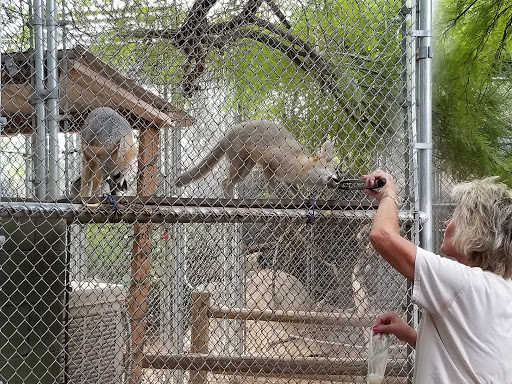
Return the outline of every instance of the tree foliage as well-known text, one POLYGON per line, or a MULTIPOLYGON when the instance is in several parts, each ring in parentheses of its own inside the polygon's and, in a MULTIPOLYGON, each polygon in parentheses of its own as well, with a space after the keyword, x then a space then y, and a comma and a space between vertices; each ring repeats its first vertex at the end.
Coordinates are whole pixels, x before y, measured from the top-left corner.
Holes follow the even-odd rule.
MULTIPOLYGON (((400 88, 392 85, 400 82, 398 67, 401 21, 394 2, 386 0, 363 4, 355 0, 342 2, 329 0, 294 3, 288 12, 278 14, 277 20, 261 17, 264 3, 276 5, 272 1, 248 0, 238 13, 234 8, 212 23, 206 16, 217 0, 196 0, 175 28, 161 30, 142 28, 138 30, 139 37, 169 39, 183 58, 181 80, 186 90, 193 92, 201 75, 208 65, 224 69, 225 80, 234 87, 232 105, 243 110, 245 115, 252 118, 273 116, 293 127, 299 127, 298 132, 316 146, 323 138, 315 137, 319 132, 327 132, 338 144, 348 148, 346 165, 355 171, 368 162, 366 149, 377 145, 381 134, 394 126, 393 116, 398 113, 391 100, 396 100, 400 88)), ((510 125, 511 43, 512 7, 504 0, 441 0, 439 9, 440 21, 436 26, 434 68, 434 139, 442 168, 460 178, 498 173, 507 182, 512 183, 509 149, 512 144, 510 125)))
MULTIPOLYGON (((128 0, 122 3, 108 1, 101 4, 88 0, 68 3, 69 14, 65 18, 73 24, 69 34, 78 33, 77 39, 87 38, 91 32, 89 26, 92 19, 104 26, 100 35, 91 39, 93 52, 122 70, 125 74, 159 90, 182 86, 186 95, 200 90, 202 74, 207 71, 209 80, 213 76, 233 90, 228 108, 237 108, 245 118, 274 118, 298 128, 296 132, 312 149, 325 139, 318 132, 323 132, 346 150, 346 166, 356 172, 369 163, 368 154, 380 141, 383 134, 398 128, 396 102, 402 89, 399 45, 403 38, 403 21, 398 12, 400 5, 392 0, 361 1, 355 0, 306 0, 299 3, 269 0, 241 0, 227 5, 216 0, 196 0, 189 5, 157 0, 149 4, 138 0, 128 0)), ((497 173, 512 185, 510 152, 512 144, 510 94, 512 85, 512 6, 508 0, 439 0, 435 31, 433 107, 434 140, 442 167, 461 178, 497 173)), ((30 40, 28 17, 30 13, 25 2, 11 2, 0 8, 10 38, 6 50, 27 50, 30 40)))
POLYGON ((500 175, 504 181, 512 185, 512 160, 509 149, 512 142, 512 134, 510 120, 512 81, 512 5, 509 1, 495 0, 462 0, 456 1, 442 0, 437 12, 441 21, 436 25, 435 54, 434 61, 433 116, 434 139, 445 170, 450 170, 456 177, 461 178, 489 175, 500 175))
POLYGON ((147 76, 162 76, 161 68, 166 68, 167 78, 175 84, 177 75, 184 95, 188 98, 201 90, 201 79, 214 77, 232 92, 227 107, 235 109, 245 118, 265 118, 278 120, 286 124, 311 149, 317 147, 327 136, 347 153, 342 159, 346 170, 359 174, 378 144, 384 142, 382 135, 391 134, 399 127, 401 119, 399 102, 403 87, 400 45, 403 20, 399 13, 399 4, 392 0, 384 0, 362 5, 359 1, 311 0, 299 3, 291 2, 279 2, 283 10, 272 0, 246 0, 237 6, 229 8, 222 4, 221 11, 211 12, 218 0, 196 0, 189 8, 175 12, 177 18, 164 27, 162 22, 133 21, 124 25, 117 25, 102 43, 101 49, 115 52, 120 50, 118 45, 130 43, 131 57, 145 57, 138 64, 148 68, 142 72, 147 76), (135 50, 143 49, 164 55, 154 55, 155 60, 148 60, 148 54, 134 55, 135 50))
MULTIPOLYGON (((324 138, 314 137, 320 132, 328 132, 333 140, 345 148, 354 143, 355 153, 362 154, 366 152, 358 143, 364 143, 374 147, 379 139, 375 136, 393 128, 393 117, 396 112, 391 106, 398 93, 399 72, 395 71, 400 55, 399 47, 400 37, 397 32, 400 26, 400 18, 388 19, 389 15, 397 15, 390 2, 387 13, 377 12, 371 7, 361 7, 357 1, 325 1, 320 3, 315 1, 296 6, 291 13, 289 36, 288 41, 302 41, 307 46, 315 47, 315 59, 311 65, 292 60, 289 55, 283 55, 277 44, 270 45, 259 42, 237 46, 230 65, 233 75, 231 80, 237 87, 232 99, 234 103, 241 103, 251 116, 263 117, 270 115, 301 129, 296 134, 312 138, 317 142, 324 138), (321 61, 321 69, 316 66, 315 60, 321 61)), ((385 10, 386 0, 381 3, 385 10)))

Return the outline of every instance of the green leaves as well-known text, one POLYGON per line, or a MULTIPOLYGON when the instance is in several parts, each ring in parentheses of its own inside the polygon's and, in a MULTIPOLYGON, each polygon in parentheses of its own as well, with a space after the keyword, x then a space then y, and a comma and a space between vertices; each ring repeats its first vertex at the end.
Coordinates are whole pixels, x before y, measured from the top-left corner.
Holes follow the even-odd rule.
MULTIPOLYGON (((194 29, 180 30, 191 9, 161 10, 157 8, 151 9, 132 0, 122 10, 117 12, 119 23, 111 30, 105 29, 103 40, 99 42, 97 53, 116 62, 116 68, 125 68, 131 77, 138 76, 146 84, 158 86, 168 84, 178 89, 186 74, 185 57, 186 44, 176 36, 184 33, 188 44, 195 44, 198 51, 206 53, 206 72, 200 72, 197 78, 192 77, 190 90, 205 78, 214 79, 212 83, 228 90, 230 96, 224 108, 234 110, 245 119, 265 118, 282 122, 312 151, 329 137, 337 146, 343 168, 347 173, 360 174, 373 166, 376 149, 389 143, 390 138, 403 128, 404 117, 400 106, 403 101, 405 84, 403 76, 402 47, 404 22, 400 13, 401 3, 394 0, 379 0, 362 3, 357 0, 307 0, 303 2, 285 2, 280 4, 292 28, 288 28, 271 16, 264 4, 252 18, 238 19, 240 9, 224 8, 209 20, 203 36, 194 35, 194 29), (163 37, 161 30, 170 32, 163 37)), ((197 58, 188 54, 191 62, 197 58)))
POLYGON ((512 80, 510 68, 511 34, 509 23, 512 18, 512 7, 504 1, 480 0, 475 2, 463 1, 453 2, 445 0, 440 4, 441 21, 436 27, 435 53, 434 57, 433 118, 434 138, 443 166, 459 178, 489 175, 500 175, 504 181, 512 185, 512 163, 507 147, 512 141, 512 130, 509 122, 511 106, 510 95, 512 88, 512 80))
MULTIPOLYGON (((354 0, 341 2, 326 0, 294 4, 290 17, 292 29, 289 33, 311 46, 320 58, 303 53, 294 60, 282 51, 261 43, 255 46, 253 40, 246 40, 244 45, 233 47, 233 59, 227 63, 229 76, 227 80, 235 90, 230 100, 231 106, 242 111, 245 118, 267 118, 281 121, 312 150, 320 145, 328 137, 333 141, 343 155, 339 160, 347 173, 359 174, 371 164, 371 154, 379 144, 384 144, 383 132, 392 135, 400 126, 397 119, 396 102, 401 96, 402 88, 400 59, 401 55, 400 44, 402 37, 400 33, 401 21, 399 14, 400 4, 385 0, 364 5, 354 0)), ((272 35, 283 44, 289 44, 289 40, 281 36, 272 35)), ((290 45, 299 52, 301 45, 290 45)))

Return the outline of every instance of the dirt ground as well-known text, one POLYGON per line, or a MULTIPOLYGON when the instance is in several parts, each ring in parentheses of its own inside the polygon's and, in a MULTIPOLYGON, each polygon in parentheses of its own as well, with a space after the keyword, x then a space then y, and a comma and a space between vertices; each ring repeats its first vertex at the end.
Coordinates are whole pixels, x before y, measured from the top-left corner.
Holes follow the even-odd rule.
MULTIPOLYGON (((367 357, 367 331, 364 327, 350 326, 322 326, 311 324, 297 324, 256 321, 245 321, 243 325, 243 339, 245 354, 252 356, 289 359, 306 357, 331 358, 343 357, 365 364, 367 357)), ((304 310, 311 310, 315 305, 300 282, 296 278, 281 271, 258 270, 248 271, 246 285, 246 308, 259 310, 276 309, 289 311, 304 310)), ((343 376, 281 377, 265 374, 258 376, 208 373, 206 383, 211 384, 258 384, 262 383, 275 384, 323 384, 339 382, 348 383, 366 383, 365 377, 357 376, 343 376)), ((233 327, 233 322, 220 319, 210 319, 210 335, 208 350, 210 355, 228 355, 237 349, 233 344, 237 338, 237 332, 233 327)), ((188 372, 159 369, 144 369, 143 383, 189 384, 188 372)), ((146 344, 147 354, 164 354, 173 352, 164 348, 165 336, 160 335, 146 344)), ((391 359, 404 359, 406 351, 402 345, 393 344, 389 350, 391 359)), ((215 291, 215 287, 206 287, 211 291, 213 304, 219 306, 225 305, 221 293, 215 291)), ((406 378, 389 378, 384 379, 383 384, 391 384, 406 383, 406 378)), ((181 353, 188 351, 190 347, 190 333, 184 339, 184 349, 181 353)))

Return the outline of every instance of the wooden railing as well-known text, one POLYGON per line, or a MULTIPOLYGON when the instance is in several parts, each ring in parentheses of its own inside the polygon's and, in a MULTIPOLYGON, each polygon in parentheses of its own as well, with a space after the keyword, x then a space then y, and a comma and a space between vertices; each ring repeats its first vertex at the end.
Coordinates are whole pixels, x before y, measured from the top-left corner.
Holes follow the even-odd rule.
MULTIPOLYGON (((369 326, 374 320, 374 316, 360 317, 355 318, 342 314, 323 312, 286 311, 272 310, 255 310, 220 307, 211 304, 211 294, 207 292, 192 292, 191 341, 190 353, 166 355, 145 355, 142 360, 142 367, 156 369, 179 369, 189 371, 191 384, 207 384, 207 372, 238 375, 314 379, 318 380, 341 381, 351 380, 354 376, 366 376, 367 364, 366 359, 314 357, 286 357, 224 356, 209 354, 208 347, 210 336, 209 318, 295 323, 306 324, 369 326)), ((386 383, 404 383, 407 370, 405 358, 388 362, 386 373, 388 378, 386 383)))

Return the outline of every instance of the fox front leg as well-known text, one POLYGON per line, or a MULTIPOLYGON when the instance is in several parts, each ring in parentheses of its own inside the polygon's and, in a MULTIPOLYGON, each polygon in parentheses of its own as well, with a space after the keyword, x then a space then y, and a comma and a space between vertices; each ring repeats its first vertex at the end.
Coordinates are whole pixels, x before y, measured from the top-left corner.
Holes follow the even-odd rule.
POLYGON ((278 181, 277 181, 273 171, 268 168, 267 168, 263 171, 263 175, 266 180, 267 188, 267 193, 270 199, 274 199, 278 198, 277 193, 278 181))
POLYGON ((80 192, 80 196, 84 205, 91 207, 99 206, 99 203, 91 204, 87 201, 101 188, 101 184, 103 179, 100 168, 99 162, 92 156, 84 152, 83 163, 83 168, 81 180, 80 192))

